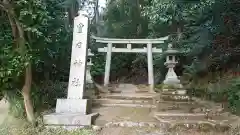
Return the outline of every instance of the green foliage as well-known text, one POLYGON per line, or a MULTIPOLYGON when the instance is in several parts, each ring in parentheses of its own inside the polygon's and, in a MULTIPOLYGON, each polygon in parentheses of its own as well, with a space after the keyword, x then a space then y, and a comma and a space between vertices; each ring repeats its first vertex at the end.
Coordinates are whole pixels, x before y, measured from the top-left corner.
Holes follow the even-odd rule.
MULTIPOLYGON (((66 89, 53 87, 49 91, 50 87, 42 87, 48 83, 43 85, 41 80, 47 80, 46 82, 50 80, 57 85, 58 81, 65 81, 69 71, 69 64, 65 63, 70 60, 71 42, 72 34, 72 29, 71 24, 67 24, 67 19, 65 16, 65 12, 63 8, 61 4, 64 0, 45 1, 41 0, 33 1, 17 0, 15 1, 10 1, 14 9, 16 16, 24 30, 24 37, 26 41, 26 50, 22 53, 15 42, 18 42, 18 40, 15 41, 8 17, 6 13, 0 9, 0 65, 1 63, 0 72, 0 93, 5 95, 10 103, 10 111, 14 116, 19 117, 24 116, 25 114, 21 90, 25 80, 24 78, 25 66, 31 62, 32 67, 33 81, 33 85, 31 93, 35 110, 38 111, 43 108, 55 105, 55 101, 56 97, 62 97, 66 89)), ((64 7, 64 8, 68 9, 68 6, 64 7)))
POLYGON ((10 91, 9 93, 9 91, 4 95, 7 95, 7 101, 8 101, 10 106, 9 107, 9 113, 14 117, 20 118, 24 118, 25 114, 25 110, 22 96, 19 90, 17 92, 17 90, 15 91, 10 91))
POLYGON ((28 64, 27 61, 31 60, 31 57, 29 57, 29 54, 24 55, 20 55, 18 51, 14 51, 12 47, 7 45, 3 46, 0 47, 0 61, 1 65, 0 70, 0 91, 7 99, 10 104, 9 113, 16 117, 23 117, 25 114, 22 96, 20 87, 21 89, 24 80, 23 77, 23 72, 24 67, 28 64))
MULTIPOLYGON (((194 93, 203 93, 211 98, 220 99, 227 91, 229 104, 232 106, 234 111, 238 113, 238 80, 224 83, 224 88, 219 78, 217 72, 235 67, 239 67, 239 46, 240 20, 238 4, 233 0, 200 0, 196 1, 188 0, 153 0, 149 1, 133 0, 111 0, 103 16, 102 28, 95 33, 98 36, 120 38, 153 38, 171 35, 171 41, 175 47, 183 52, 178 66, 184 69, 178 72, 183 75, 183 81, 185 86, 194 93), (207 79, 203 78, 211 73, 211 77, 207 79)), ((72 21, 77 12, 78 5, 76 0, 53 0, 49 1, 39 0, 17 0, 10 1, 13 6, 16 16, 24 30, 24 34, 26 42, 26 50, 22 54, 16 46, 12 31, 6 12, 0 12, 0 93, 6 95, 11 104, 11 111, 18 116, 24 115, 21 91, 24 80, 24 68, 28 63, 32 63, 33 87, 31 95, 33 100, 33 106, 36 111, 45 108, 49 108, 55 105, 55 99, 66 95, 65 91, 66 87, 59 83, 63 81, 68 83, 69 68, 72 37, 72 21)), ((141 76, 141 72, 147 70, 146 55, 138 54, 112 54, 111 72, 119 78, 124 77, 123 71, 128 70, 127 75, 131 76, 133 72, 137 72, 137 75, 141 76)), ((93 58, 93 65, 91 72, 93 76, 103 75, 105 63, 105 54, 97 53, 97 48, 103 46, 91 40, 90 45, 92 51, 96 54, 93 58)), ((165 59, 165 55, 156 54, 154 57, 154 71, 157 77, 157 83, 163 80, 167 70, 164 65, 165 59)), ((79 2, 81 8, 84 3, 93 3, 93 1, 83 0, 79 2)), ((166 50, 167 44, 155 45, 166 50)), ((167 86, 159 85, 158 88, 172 88, 172 86, 167 86)), ((90 25, 92 34, 96 26, 90 25)), ((101 27, 98 25, 96 29, 101 27)), ((143 45, 135 45, 139 47, 143 45)))
POLYGON ((131 1, 125 0, 121 0, 123 1, 111 1, 107 6, 107 10, 105 16, 104 15, 105 21, 105 26, 107 26, 107 30, 105 35, 104 36, 119 38, 138 38, 147 36, 147 26, 146 19, 141 16, 140 12, 141 10, 140 5, 144 7, 145 3, 144 1, 133 0, 131 1))
MULTIPOLYGON (((102 25, 104 26, 100 31, 94 34, 102 37, 119 38, 143 38, 148 36, 147 19, 144 17, 142 17, 140 12, 141 10, 140 5, 142 6, 146 4, 146 2, 137 0, 130 1, 126 0, 122 0, 120 1, 110 1, 106 8, 108 9, 106 11, 103 15, 103 20, 102 25)), ((138 74, 141 74, 141 69, 137 68, 138 63, 133 61, 137 60, 139 62, 140 57, 145 63, 146 61, 145 53, 143 58, 141 54, 112 53, 111 69, 111 73, 115 75, 118 79, 122 77, 126 77, 126 74, 122 74, 123 70, 128 70, 129 74, 127 76, 131 74, 134 70, 138 69, 138 74)), ((92 67, 91 72, 93 76, 102 75, 104 74, 105 62, 104 64, 106 54, 97 54, 93 59, 94 64, 92 67)), ((90 46, 94 52, 99 47, 103 46, 102 44, 98 44, 91 42, 90 46)), ((119 47, 124 46, 122 43, 119 47)), ((143 47, 143 45, 137 45, 143 47)), ((146 64, 145 67, 146 69, 146 64)))
POLYGON ((233 113, 239 114, 240 112, 240 79, 239 77, 237 78, 232 79, 230 83, 229 82, 229 86, 226 90, 226 92, 228 96, 228 100, 229 106, 232 108, 230 108, 233 113))
POLYGON ((5 92, 8 90, 12 90, 16 89, 17 84, 21 83, 21 80, 18 79, 23 75, 23 70, 24 68, 28 63, 25 62, 29 60, 29 56, 28 55, 22 56, 17 52, 14 51, 13 52, 11 47, 7 47, 5 48, 1 48, 0 53, 1 60, 0 75, 0 82, 2 85, 0 86, 1 90, 1 92, 5 92))
POLYGON ((105 59, 104 55, 98 54, 96 55, 92 58, 93 64, 93 66, 91 68, 91 75, 94 76, 102 75, 104 73, 105 69, 105 62, 102 61, 105 59))
MULTIPOLYGON (((239 36, 239 25, 236 25, 239 20, 239 13, 238 2, 232 0, 228 1, 224 0, 217 1, 211 0, 189 1, 185 0, 178 1, 178 0, 163 1, 157 0, 153 0, 148 6, 144 7, 143 14, 149 18, 149 27, 151 30, 150 36, 154 37, 159 36, 172 35, 172 41, 175 47, 179 48, 183 53, 183 57, 180 59, 181 65, 184 68, 183 75, 185 85, 190 89, 200 90, 207 95, 218 95, 217 93, 212 91, 218 91, 219 88, 215 87, 214 90, 210 90, 211 84, 217 85, 216 81, 218 81, 216 71, 225 72, 222 70, 238 67, 237 60, 239 53, 239 44, 237 39, 239 36), (208 74, 212 74, 209 79, 204 79, 208 74), (205 82, 200 82, 203 80, 208 80, 205 82), (176 31, 179 27, 180 31, 176 31)), ((219 95, 223 95, 224 93, 219 94, 219 95)))
MULTIPOLYGON (((63 82, 55 81, 56 82, 48 81, 44 81, 37 85, 33 85, 32 92, 31 90, 31 95, 33 106, 34 109, 37 114, 37 115, 43 111, 47 109, 52 109, 50 108, 55 107, 57 98, 64 98, 66 97, 67 83, 63 82)), ((25 110, 23 102, 23 98, 20 90, 15 90, 17 91, 7 91, 5 94, 7 99, 10 104, 10 109, 9 111, 12 116, 19 118, 24 118, 25 114, 25 110)))
POLYGON ((25 55, 21 55, 18 50, 17 50, 11 45, 13 44, 10 27, 9 23, 7 23, 6 14, 3 13, 0 19, 4 21, 1 21, 0 24, 0 66, 1 64, 0 71, 0 91, 1 93, 5 93, 8 91, 13 91, 17 89, 22 82, 22 80, 21 78, 23 74, 24 68, 28 63, 26 62, 32 59, 28 52, 25 53, 25 55))
POLYGON ((55 82, 49 81, 44 81, 39 84, 34 86, 31 93, 33 102, 33 106, 36 112, 40 112, 45 110, 46 109, 50 109, 53 107, 55 107, 57 98, 66 98, 67 92, 67 84, 66 82, 62 82, 56 81, 55 82))

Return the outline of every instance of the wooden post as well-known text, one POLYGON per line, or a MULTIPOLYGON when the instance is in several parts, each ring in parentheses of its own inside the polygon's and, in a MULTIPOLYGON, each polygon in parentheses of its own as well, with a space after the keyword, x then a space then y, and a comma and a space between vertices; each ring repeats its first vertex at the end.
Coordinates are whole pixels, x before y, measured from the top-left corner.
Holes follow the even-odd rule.
POLYGON ((148 65, 148 76, 149 90, 150 93, 155 93, 154 88, 154 81, 153 68, 153 64, 152 49, 152 45, 153 44, 149 43, 147 45, 147 51, 148 65))
POLYGON ((108 86, 109 82, 110 71, 111 61, 112 47, 112 43, 108 43, 107 52, 106 58, 105 71, 104 82, 104 86, 108 86))

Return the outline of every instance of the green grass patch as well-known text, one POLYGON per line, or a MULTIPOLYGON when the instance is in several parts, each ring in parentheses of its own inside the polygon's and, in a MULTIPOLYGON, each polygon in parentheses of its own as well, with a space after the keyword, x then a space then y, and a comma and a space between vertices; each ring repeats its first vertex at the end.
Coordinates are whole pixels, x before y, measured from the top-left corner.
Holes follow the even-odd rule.
POLYGON ((23 120, 16 120, 16 118, 13 122, 13 120, 6 122, 0 126, 0 135, 95 135, 95 134, 92 130, 88 129, 80 129, 69 131, 62 128, 50 129, 45 128, 42 124, 40 124, 36 127, 34 127, 25 121, 23 120))

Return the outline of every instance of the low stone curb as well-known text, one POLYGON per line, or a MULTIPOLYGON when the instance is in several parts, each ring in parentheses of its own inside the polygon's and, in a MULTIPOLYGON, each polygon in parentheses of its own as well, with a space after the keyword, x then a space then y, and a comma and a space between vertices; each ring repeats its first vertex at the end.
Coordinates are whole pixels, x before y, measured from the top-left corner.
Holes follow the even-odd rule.
POLYGON ((153 128, 160 127, 162 128, 170 126, 170 125, 166 123, 162 123, 146 122, 134 122, 128 121, 124 121, 122 122, 112 122, 106 123, 104 127, 149 127, 153 128))

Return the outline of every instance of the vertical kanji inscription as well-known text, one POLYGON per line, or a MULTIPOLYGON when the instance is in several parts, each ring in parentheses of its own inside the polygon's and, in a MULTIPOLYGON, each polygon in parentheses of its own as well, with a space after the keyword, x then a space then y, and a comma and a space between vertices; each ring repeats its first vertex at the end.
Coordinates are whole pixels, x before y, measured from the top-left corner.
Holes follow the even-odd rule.
POLYGON ((72 86, 75 86, 76 87, 81 85, 80 80, 79 78, 73 78, 72 82, 72 86))
POLYGON ((80 24, 77 25, 78 33, 82 33, 82 30, 84 26, 81 22, 80 24))
POLYGON ((81 66, 83 64, 81 60, 79 59, 75 59, 77 60, 74 60, 73 64, 76 66, 81 66))
POLYGON ((76 44, 77 49, 78 48, 81 48, 82 46, 82 42, 80 42, 76 44))

